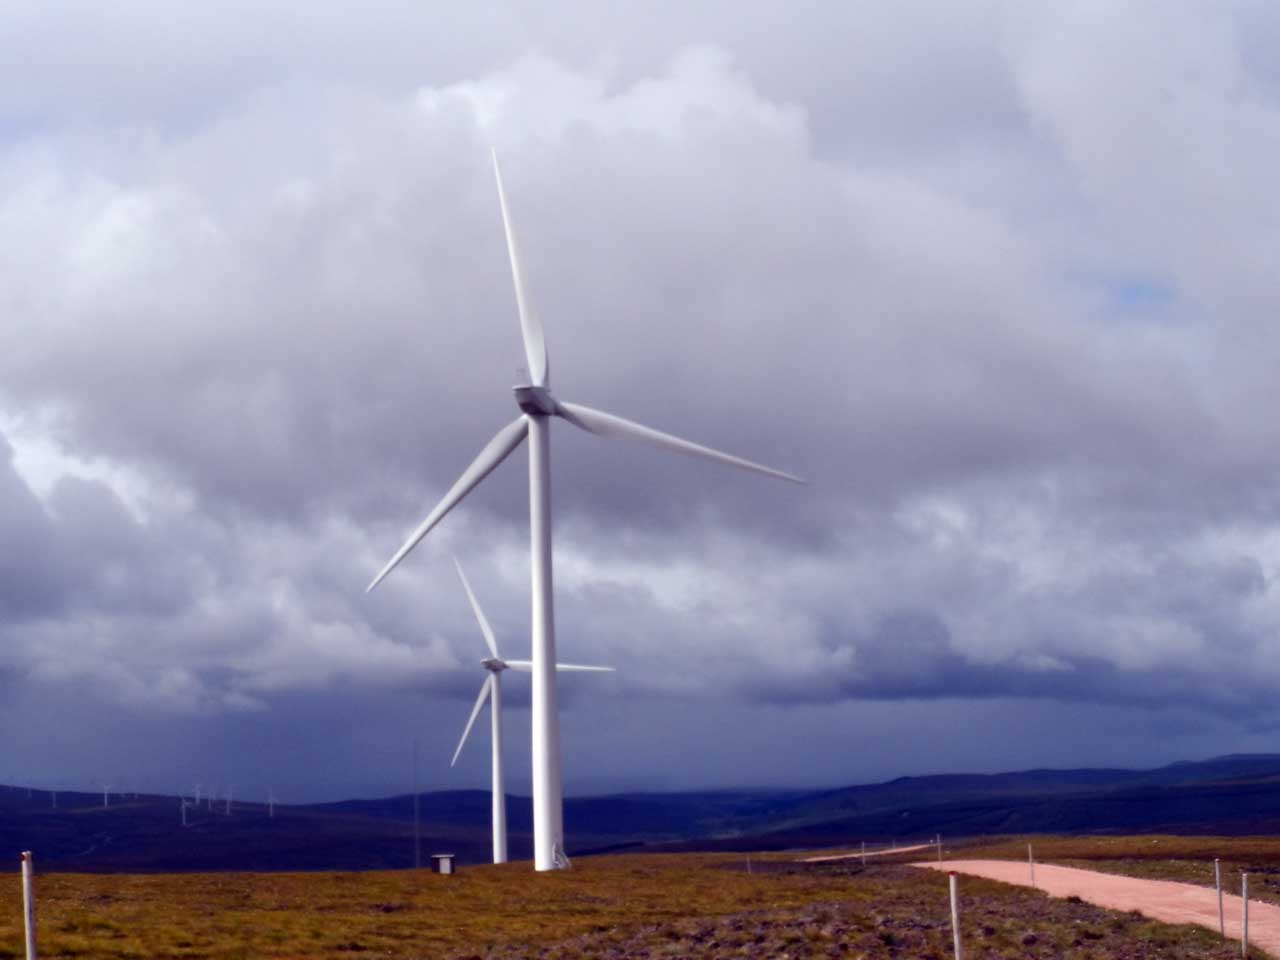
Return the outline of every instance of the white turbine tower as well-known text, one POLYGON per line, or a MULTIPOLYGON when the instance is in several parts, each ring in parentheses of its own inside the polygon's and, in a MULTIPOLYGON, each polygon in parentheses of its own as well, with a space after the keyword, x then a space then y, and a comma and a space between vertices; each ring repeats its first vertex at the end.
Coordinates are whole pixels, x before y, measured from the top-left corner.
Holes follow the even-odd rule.
POLYGON ((531 564, 532 730, 532 772, 535 869, 546 870, 569 866, 564 852, 561 765, 555 673, 555 643, 552 578, 550 489, 550 418, 558 417, 583 430, 604 436, 628 439, 793 481, 804 482, 789 474, 676 437, 607 413, 554 398, 549 387, 549 364, 541 324, 531 304, 495 153, 493 161, 528 369, 532 383, 513 388, 522 415, 499 431, 472 462, 438 504, 367 587, 371 590, 473 489, 529 436, 531 564))
MULTIPOLYGON (((504 771, 502 755, 501 694, 501 674, 508 669, 529 673, 533 667, 531 661, 504 659, 499 653, 494 633, 459 563, 455 558, 455 565, 479 625, 485 642, 492 656, 480 662, 489 675, 483 682, 477 699, 450 764, 454 766, 486 700, 491 700, 492 839, 494 863, 507 863, 507 837, 504 771)), ((555 669, 560 672, 612 672, 614 668, 576 664, 557 663, 555 669)))

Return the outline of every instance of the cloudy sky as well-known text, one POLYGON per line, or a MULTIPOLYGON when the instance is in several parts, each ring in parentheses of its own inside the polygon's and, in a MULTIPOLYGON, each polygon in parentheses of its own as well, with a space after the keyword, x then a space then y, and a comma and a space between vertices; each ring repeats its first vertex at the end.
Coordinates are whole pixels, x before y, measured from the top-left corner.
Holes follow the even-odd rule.
MULTIPOLYGON (((509 656, 528 654, 526 454, 516 453, 371 595, 363 587, 497 428, 511 419, 523 356, 488 151, 499 151, 560 395, 805 475, 805 488, 554 427, 557 616, 561 657, 617 665, 619 674, 561 683, 569 790, 859 782, 912 773, 1051 765, 1144 765, 1274 746, 1280 722, 1280 299, 1274 263, 1280 240, 1280 9, 1255 2, 544 3, 174 4, 133 0, 105 7, 11 0, 0 37, 0 781, 66 786, 108 782, 177 791, 197 781, 235 784, 237 794, 316 799, 407 790, 415 736, 428 787, 483 786, 488 772, 484 729, 454 771, 446 765, 482 676, 483 647, 450 561, 463 562, 509 656)), ((527 785, 527 683, 509 676, 511 781, 527 785)))

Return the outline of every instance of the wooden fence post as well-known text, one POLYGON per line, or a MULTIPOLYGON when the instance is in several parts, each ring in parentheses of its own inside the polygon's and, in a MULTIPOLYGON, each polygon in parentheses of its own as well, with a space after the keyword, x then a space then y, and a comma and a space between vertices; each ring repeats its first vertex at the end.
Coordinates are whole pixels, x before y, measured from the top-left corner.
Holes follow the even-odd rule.
POLYGON ((1220 858, 1215 858, 1214 862, 1215 884, 1217 894, 1218 912, 1219 916, 1220 936, 1225 937, 1225 922, 1224 915, 1223 896, 1221 883, 1220 858))
POLYGON ((33 883, 33 857, 30 851, 21 853, 21 866, 23 897, 26 960, 36 960, 35 901, 33 883))
POLYGON ((962 945, 959 918, 958 891, 957 889, 958 881, 956 871, 949 871, 950 900, 955 960, 962 960, 962 945))
POLYGON ((1241 881, 1242 913, 1242 957, 1248 958, 1248 896, 1247 873, 1242 873, 1241 881))

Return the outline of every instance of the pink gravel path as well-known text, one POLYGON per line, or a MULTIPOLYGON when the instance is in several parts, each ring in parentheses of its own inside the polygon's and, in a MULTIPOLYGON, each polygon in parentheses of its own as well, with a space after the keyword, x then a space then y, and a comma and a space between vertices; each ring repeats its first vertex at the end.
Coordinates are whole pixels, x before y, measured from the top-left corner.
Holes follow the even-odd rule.
MULTIPOLYGON (((1035 887, 1055 897, 1077 896, 1095 905, 1122 911, 1138 910, 1147 917, 1170 923, 1194 923, 1217 931, 1218 925, 1217 895, 1215 889, 1177 882, 1135 878, 1037 862, 1035 866, 1035 887)), ((1030 885, 1028 864, 1024 862, 987 860, 956 860, 952 861, 915 863, 916 867, 956 872, 1024 886, 1030 885)), ((1256 946, 1273 956, 1280 956, 1280 907, 1251 899, 1249 905, 1249 936, 1251 946, 1256 946)), ((1238 895, 1223 894, 1226 936, 1238 940, 1241 935, 1241 899, 1238 895)))

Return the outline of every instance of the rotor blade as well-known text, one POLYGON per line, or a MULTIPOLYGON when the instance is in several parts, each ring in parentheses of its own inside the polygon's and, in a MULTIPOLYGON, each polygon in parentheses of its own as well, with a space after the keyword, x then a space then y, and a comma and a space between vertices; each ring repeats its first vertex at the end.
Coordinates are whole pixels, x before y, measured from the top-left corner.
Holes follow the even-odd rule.
POLYGON ((450 767, 454 765, 481 710, 490 692, 493 676, 489 674, 483 683, 479 694, 456 750, 451 760, 450 767))
POLYGON ((497 157, 495 149, 493 155, 494 170, 515 290, 524 346, 532 384, 536 386, 546 385, 549 373, 549 365, 542 327, 529 295, 526 280, 508 207, 497 157))
POLYGON ((620 437, 644 442, 657 447, 704 458, 798 483, 805 483, 802 479, 787 473, 741 458, 697 444, 607 413, 577 404, 559 401, 557 405, 557 413, 580 428, 603 436, 620 437))
MULTIPOLYGON (((556 670, 562 672, 613 672, 617 669, 613 667, 593 666, 576 664, 556 663, 556 670)), ((504 660, 507 667, 518 672, 532 672, 532 662, 528 660, 504 660)))
POLYGON ((479 624, 486 643, 494 659, 501 659, 492 629, 464 573, 458 560, 454 557, 454 563, 479 624))
POLYGON ((367 587, 366 592, 373 590, 439 521, 517 447, 527 434, 528 427, 526 418, 522 416, 500 430, 466 469, 446 495, 367 587))

